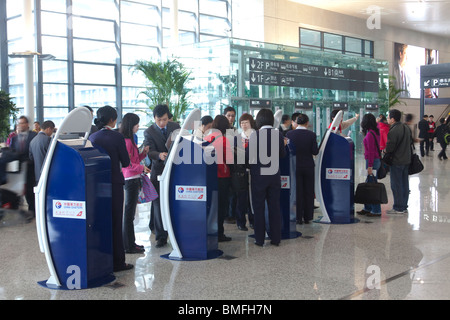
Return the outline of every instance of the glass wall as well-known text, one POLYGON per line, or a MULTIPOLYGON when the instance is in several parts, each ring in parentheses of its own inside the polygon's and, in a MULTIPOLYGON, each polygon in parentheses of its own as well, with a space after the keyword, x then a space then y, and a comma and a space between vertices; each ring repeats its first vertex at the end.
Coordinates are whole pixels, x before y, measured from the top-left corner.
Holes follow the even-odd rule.
MULTIPOLYGON (((145 78, 140 74, 133 71, 133 66, 138 59, 158 61, 162 58, 165 47, 169 45, 173 23, 170 12, 173 0, 35 0, 33 9, 36 28, 35 32, 36 52, 54 55, 54 60, 42 60, 35 58, 35 90, 37 105, 35 114, 38 121, 53 120, 57 126, 70 109, 84 105, 90 105, 94 110, 107 104, 117 108, 121 116, 128 112, 137 112, 141 117, 141 128, 153 119, 142 111, 148 108, 139 94, 147 84, 145 78)), ((227 36, 227 32, 231 27, 231 0, 178 0, 178 11, 179 43, 189 44, 209 39, 219 39, 227 36)), ((7 66, 8 83, 2 83, 2 88, 10 93, 18 107, 23 110, 23 87, 24 77, 23 60, 2 57, 1 65, 7 66)), ((6 0, 6 6, 8 55, 17 51, 22 40, 22 1, 6 0)))
MULTIPOLYGON (((386 86, 388 79, 388 62, 359 56, 290 47, 274 44, 235 39, 225 39, 185 46, 172 50, 171 56, 178 59, 193 71, 194 82, 192 101, 195 107, 200 108, 204 114, 214 115, 221 112, 226 106, 231 105, 237 110, 237 119, 245 112, 256 114, 259 109, 269 106, 274 111, 281 109, 284 114, 291 115, 295 112, 305 112, 310 118, 310 129, 315 131, 319 140, 329 125, 331 110, 336 109, 344 110, 344 120, 358 114, 372 111, 377 116, 381 109, 387 109, 388 97, 386 86)), ((360 121, 358 121, 343 133, 348 134, 361 146, 360 121)))

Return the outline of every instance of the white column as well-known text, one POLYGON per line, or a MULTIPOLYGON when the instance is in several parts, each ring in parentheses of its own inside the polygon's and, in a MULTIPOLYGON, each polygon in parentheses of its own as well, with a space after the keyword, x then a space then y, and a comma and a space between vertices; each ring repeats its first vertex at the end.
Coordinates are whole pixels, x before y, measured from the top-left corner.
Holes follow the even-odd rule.
MULTIPOLYGON (((30 55, 29 57, 24 58, 25 81, 24 82, 24 113, 28 118, 31 123, 34 121, 34 65, 33 63, 34 55, 30 55)), ((34 30, 32 10, 32 0, 23 0, 23 10, 22 14, 23 20, 23 47, 24 51, 34 52, 35 48, 33 36, 34 30)))
POLYGON ((178 0, 172 0, 171 17, 172 15, 172 24, 171 43, 173 47, 178 46, 179 40, 178 21, 178 0))

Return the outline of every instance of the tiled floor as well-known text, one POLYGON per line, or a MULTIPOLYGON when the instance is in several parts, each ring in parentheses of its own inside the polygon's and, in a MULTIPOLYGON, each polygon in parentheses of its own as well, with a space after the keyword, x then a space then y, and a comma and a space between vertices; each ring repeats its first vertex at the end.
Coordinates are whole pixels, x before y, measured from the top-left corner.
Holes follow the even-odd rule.
MULTIPOLYGON (((410 177, 410 188, 409 213, 402 216, 387 215, 385 211, 393 206, 388 177, 383 180, 388 190, 389 204, 383 205, 381 218, 361 217, 358 223, 343 225, 312 224, 296 226, 303 236, 295 239, 283 240, 279 247, 268 245, 261 248, 253 244, 252 231, 240 231, 233 225, 225 225, 226 234, 233 238, 231 242, 220 243, 219 247, 224 253, 220 258, 204 261, 185 262, 167 260, 159 256, 170 252, 170 245, 163 248, 155 248, 155 242, 148 229, 148 206, 140 205, 140 212, 135 222, 138 242, 146 247, 145 255, 127 254, 127 262, 135 264, 135 269, 116 273, 116 281, 102 287, 84 290, 50 290, 37 285, 38 281, 46 280, 49 275, 44 256, 39 250, 35 222, 24 223, 16 213, 10 213, 4 218, 0 227, 0 299, 153 299, 210 299, 217 300, 254 299, 258 300, 301 299, 309 300, 326 299, 382 299, 450 299, 450 245, 450 179, 448 173, 450 169, 450 160, 440 162, 437 158, 438 151, 433 151, 434 156, 422 159, 426 168, 422 173, 410 177)), ((356 165, 356 184, 364 180, 363 161, 359 155, 356 165)), ((358 211, 363 205, 355 205, 358 211)), ((318 208, 316 215, 321 215, 318 208)))

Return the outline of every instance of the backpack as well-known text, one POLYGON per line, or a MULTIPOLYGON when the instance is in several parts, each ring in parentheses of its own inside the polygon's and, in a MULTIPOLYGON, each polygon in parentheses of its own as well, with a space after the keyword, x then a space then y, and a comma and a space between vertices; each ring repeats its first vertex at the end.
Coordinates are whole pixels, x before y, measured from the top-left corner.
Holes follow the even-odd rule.
POLYGON ((450 142, 450 133, 446 133, 444 136, 444 142, 448 145, 450 142))

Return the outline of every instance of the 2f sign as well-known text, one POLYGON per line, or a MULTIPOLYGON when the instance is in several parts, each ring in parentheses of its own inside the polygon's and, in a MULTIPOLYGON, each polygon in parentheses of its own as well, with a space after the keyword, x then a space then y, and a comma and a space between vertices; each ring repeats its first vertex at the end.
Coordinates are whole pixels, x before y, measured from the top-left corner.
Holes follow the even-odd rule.
POLYGON ((367 28, 371 30, 376 29, 381 29, 381 9, 379 6, 373 5, 371 6, 370 6, 366 9, 366 13, 370 15, 366 22, 367 28))

